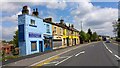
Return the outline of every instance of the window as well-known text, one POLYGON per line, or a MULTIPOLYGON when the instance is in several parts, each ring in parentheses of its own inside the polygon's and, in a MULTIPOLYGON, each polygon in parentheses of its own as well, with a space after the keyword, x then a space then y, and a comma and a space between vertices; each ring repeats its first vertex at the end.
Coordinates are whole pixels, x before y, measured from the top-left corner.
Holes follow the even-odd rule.
POLYGON ((52 39, 44 39, 44 46, 45 48, 49 48, 50 47, 51 49, 52 45, 52 39))
POLYGON ((47 33, 50 33, 50 26, 48 24, 46 25, 47 33))
POLYGON ((35 20, 31 19, 30 21, 30 25, 28 26, 37 27, 35 24, 35 20))
POLYGON ((54 32, 56 35, 56 27, 54 27, 54 32))
POLYGON ((63 35, 65 35, 65 29, 63 29, 63 35))
POLYGON ((35 41, 31 41, 31 51, 36 51, 37 49, 37 42, 35 41))
POLYGON ((65 46, 65 38, 63 38, 63 42, 65 46))
POLYGON ((35 25, 35 20, 31 19, 31 25, 35 25))

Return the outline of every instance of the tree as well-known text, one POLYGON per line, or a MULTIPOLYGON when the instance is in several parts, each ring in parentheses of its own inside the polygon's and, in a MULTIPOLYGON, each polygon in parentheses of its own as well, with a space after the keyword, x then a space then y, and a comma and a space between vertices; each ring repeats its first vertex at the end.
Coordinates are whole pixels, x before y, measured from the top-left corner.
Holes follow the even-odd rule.
POLYGON ((113 28, 114 28, 113 32, 114 32, 116 36, 116 40, 119 41, 120 41, 120 18, 118 18, 118 21, 113 22, 113 28))
POLYGON ((92 36, 92 40, 95 41, 97 41, 98 37, 97 33, 95 32, 93 32, 92 36))
POLYGON ((120 37, 120 17, 118 20, 117 31, 117 35, 119 39, 120 37))
POLYGON ((13 37, 13 41, 14 47, 18 47, 18 31, 19 30, 15 31, 15 35, 13 37))
POLYGON ((118 22, 116 21, 112 22, 113 26, 112 24, 113 28, 113 32, 115 35, 116 37, 117 33, 117 26, 118 22))
POLYGON ((90 36, 90 41, 92 37, 92 32, 90 28, 88 29, 88 33, 90 36))
POLYGON ((90 34, 88 33, 86 33, 86 41, 88 41, 89 43, 90 39, 90 34))
POLYGON ((2 43, 7 43, 7 41, 6 40, 2 40, 2 43))
POLYGON ((15 31, 15 35, 13 37, 13 42, 12 40, 14 47, 12 50, 12 54, 14 55, 18 55, 20 53, 14 49, 18 47, 18 31, 19 30, 15 31))
POLYGON ((81 30, 80 33, 80 40, 82 44, 86 39, 86 33, 85 32, 81 30))

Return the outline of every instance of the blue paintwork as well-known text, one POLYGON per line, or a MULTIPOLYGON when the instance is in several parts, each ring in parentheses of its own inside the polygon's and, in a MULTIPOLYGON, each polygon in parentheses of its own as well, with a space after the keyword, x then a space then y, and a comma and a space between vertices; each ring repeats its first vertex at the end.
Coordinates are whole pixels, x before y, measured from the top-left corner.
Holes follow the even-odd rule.
POLYGON ((47 50, 51 50, 53 48, 47 47, 49 48, 44 48, 44 43, 43 45, 44 41, 43 42, 44 39, 43 35, 44 37, 44 33, 46 35, 50 35, 47 37, 51 37, 52 39, 52 25, 48 23, 43 22, 43 20, 37 17, 29 15, 23 14, 25 15, 19 15, 18 18, 18 26, 24 24, 24 35, 23 36, 25 37, 21 37, 20 35, 22 34, 19 33, 19 38, 18 42, 19 40, 18 44, 19 42, 20 54, 22 56, 27 55, 40 52, 43 52, 47 50), (35 51, 31 51, 31 41, 37 41, 37 49, 35 51), (35 20, 35 25, 32 26, 31 23, 30 19, 31 21, 31 19, 35 20), (29 38, 29 34, 30 32, 34 33, 34 36, 30 37, 29 38), (47 29, 46 25, 50 25, 49 26, 50 31, 48 32, 47 33, 47 29), (42 42, 42 46, 39 45, 39 41, 41 41, 42 42), (24 41, 20 41, 20 39, 21 39, 24 38, 24 41), (39 38, 38 35, 41 35, 39 38))

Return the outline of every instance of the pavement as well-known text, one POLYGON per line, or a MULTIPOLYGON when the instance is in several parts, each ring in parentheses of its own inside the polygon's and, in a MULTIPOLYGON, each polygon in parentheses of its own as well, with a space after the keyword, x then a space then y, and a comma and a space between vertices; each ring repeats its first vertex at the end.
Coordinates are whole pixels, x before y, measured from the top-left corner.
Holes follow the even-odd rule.
MULTIPOLYGON (((43 66, 41 67, 48 66, 114 66, 118 67, 119 63, 120 57, 118 53, 119 49, 118 48, 120 47, 119 44, 111 42, 112 43, 107 43, 100 41, 102 42, 94 42, 86 44, 82 44, 75 46, 70 47, 58 50, 46 53, 42 55, 37 56, 30 58, 28 58, 21 60, 11 63, 5 65, 3 66, 25 66, 25 67, 26 68, 28 68, 32 66, 43 66)), ((22 67, 23 68, 24 68, 24 67, 22 67)))

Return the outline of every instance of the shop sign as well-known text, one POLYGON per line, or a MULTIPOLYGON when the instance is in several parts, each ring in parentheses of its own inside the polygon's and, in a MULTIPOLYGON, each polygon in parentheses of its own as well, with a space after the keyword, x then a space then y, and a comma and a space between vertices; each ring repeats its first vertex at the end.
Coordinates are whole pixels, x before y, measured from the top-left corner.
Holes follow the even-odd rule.
POLYGON ((37 33, 29 32, 29 37, 34 38, 41 38, 41 34, 37 33))

